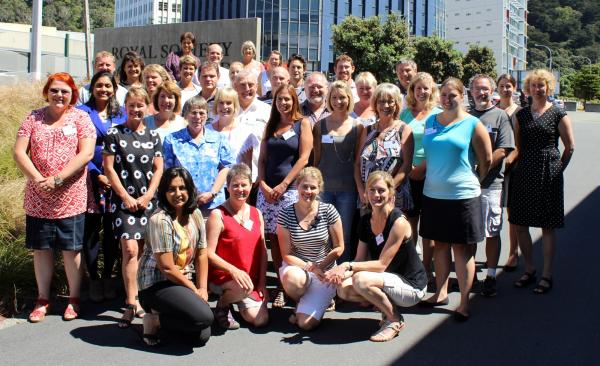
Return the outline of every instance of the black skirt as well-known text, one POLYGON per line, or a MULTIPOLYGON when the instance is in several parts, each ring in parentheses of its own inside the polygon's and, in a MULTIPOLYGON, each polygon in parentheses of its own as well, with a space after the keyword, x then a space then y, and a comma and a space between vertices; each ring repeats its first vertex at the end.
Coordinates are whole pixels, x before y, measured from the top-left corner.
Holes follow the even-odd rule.
POLYGON ((437 199, 431 198, 424 195, 422 203, 422 212, 419 232, 422 237, 428 239, 453 244, 476 244, 484 239, 485 235, 480 196, 474 198, 453 200, 437 199))

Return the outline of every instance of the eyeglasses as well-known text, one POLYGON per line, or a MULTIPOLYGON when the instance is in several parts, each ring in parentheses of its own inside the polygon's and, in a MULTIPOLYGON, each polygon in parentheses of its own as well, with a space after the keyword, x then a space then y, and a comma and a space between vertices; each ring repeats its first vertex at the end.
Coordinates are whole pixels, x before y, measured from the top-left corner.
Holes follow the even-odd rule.
POLYGON ((64 95, 72 94, 70 90, 54 88, 51 88, 49 89, 50 93, 55 94, 55 95, 60 93, 64 95))
POLYGON ((397 103, 393 100, 378 100, 377 103, 379 105, 386 105, 392 106, 396 104, 397 103))

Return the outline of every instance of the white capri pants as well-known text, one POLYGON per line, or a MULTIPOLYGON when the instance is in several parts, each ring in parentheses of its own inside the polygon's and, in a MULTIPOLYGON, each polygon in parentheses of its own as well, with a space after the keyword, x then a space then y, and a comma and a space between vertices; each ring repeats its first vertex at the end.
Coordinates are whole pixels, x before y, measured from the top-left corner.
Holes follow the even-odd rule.
MULTIPOLYGON (((298 301, 296 311, 299 313, 305 314, 315 319, 320 321, 336 293, 336 286, 320 281, 316 275, 310 272, 305 272, 308 276, 308 287, 305 293, 298 301)), ((281 279, 288 270, 294 267, 302 269, 299 267, 290 265, 283 261, 279 273, 281 279)))

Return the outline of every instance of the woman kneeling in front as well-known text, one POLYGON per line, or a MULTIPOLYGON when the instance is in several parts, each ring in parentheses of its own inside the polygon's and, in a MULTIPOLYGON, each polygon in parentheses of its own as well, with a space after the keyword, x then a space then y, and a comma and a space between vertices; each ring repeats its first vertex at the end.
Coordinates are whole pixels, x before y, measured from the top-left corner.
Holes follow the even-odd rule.
POLYGON ((283 262, 279 272, 283 287, 287 295, 297 302, 295 313, 290 316, 289 321, 304 330, 310 330, 317 326, 336 293, 336 285, 324 282, 324 273, 335 265, 335 261, 343 252, 344 248, 342 222, 339 214, 333 205, 321 202, 316 198, 323 189, 323 180, 321 172, 313 167, 302 168, 296 179, 299 198, 297 202, 281 210, 278 217, 277 231, 283 262))
POLYGON ((213 315, 207 302, 207 283, 208 263, 206 246, 204 221, 201 213, 197 206, 196 192, 192 178, 188 171, 180 167, 168 168, 162 177, 157 192, 160 207, 150 218, 147 231, 147 244, 141 257, 138 273, 139 300, 146 313, 143 320, 144 342, 152 347, 160 342, 156 335, 161 328, 171 331, 189 333, 191 342, 201 346, 207 342, 211 334, 210 327, 213 321, 213 315), (196 285, 190 279, 190 265, 193 261, 196 274, 196 285))
POLYGON ((422 263, 416 251, 409 222, 400 210, 394 207, 395 188, 392 176, 388 172, 376 171, 369 175, 366 184, 368 206, 372 211, 361 218, 359 229, 359 243, 355 261, 342 263, 326 273, 326 280, 338 284, 338 296, 346 300, 356 302, 369 302, 378 308, 382 314, 381 328, 369 339, 375 342, 382 342, 392 340, 405 326, 403 318, 396 307, 409 307, 418 303, 425 295, 428 278, 422 263))

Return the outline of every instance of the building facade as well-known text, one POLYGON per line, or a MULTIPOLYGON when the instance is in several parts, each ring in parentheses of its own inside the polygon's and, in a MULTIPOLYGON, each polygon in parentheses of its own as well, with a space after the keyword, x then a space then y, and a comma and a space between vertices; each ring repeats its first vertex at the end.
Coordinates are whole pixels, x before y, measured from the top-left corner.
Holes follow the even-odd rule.
POLYGON ((266 59, 271 50, 277 49, 282 52, 284 59, 295 53, 302 54, 308 61, 307 70, 331 70, 334 57, 333 46, 331 40, 331 26, 340 23, 347 16, 352 15, 360 17, 380 16, 384 19, 391 12, 402 14, 410 23, 412 35, 425 36, 436 35, 445 37, 445 0, 209 0, 205 1, 183 0, 183 21, 209 20, 258 17, 262 19, 262 49, 261 59, 266 59))
POLYGON ((470 45, 487 46, 493 50, 496 59, 498 75, 506 72, 516 74, 520 71, 526 70, 527 64, 526 60, 527 46, 527 0, 446 0, 446 38, 455 42, 455 48, 464 53, 468 51, 470 45))
POLYGON ((140 26, 154 24, 169 24, 181 22, 182 16, 182 0, 115 0, 115 10, 114 27, 119 27, 140 26))

